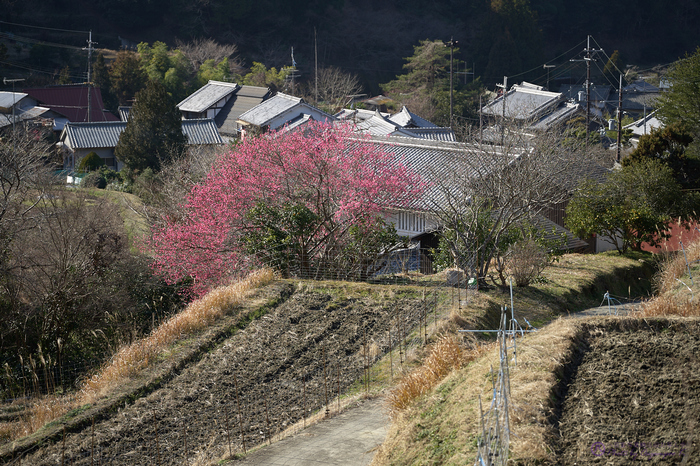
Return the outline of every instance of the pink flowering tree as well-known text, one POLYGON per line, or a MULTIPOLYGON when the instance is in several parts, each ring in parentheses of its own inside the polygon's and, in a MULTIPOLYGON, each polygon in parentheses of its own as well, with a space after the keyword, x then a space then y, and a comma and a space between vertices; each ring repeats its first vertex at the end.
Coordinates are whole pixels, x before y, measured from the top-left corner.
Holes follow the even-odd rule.
POLYGON ((359 269, 369 274, 368 256, 385 253, 400 242, 392 226, 382 220, 387 209, 406 205, 420 190, 420 180, 392 155, 351 133, 349 128, 312 122, 301 132, 275 132, 244 140, 218 159, 204 182, 194 188, 187 197, 184 213, 180 218, 166 218, 163 226, 155 229, 149 244, 155 254, 157 270, 172 282, 191 276, 195 283, 195 291, 201 292, 227 278, 261 263, 273 266, 284 274, 320 277, 341 276, 340 270, 359 269), (347 259, 354 254, 361 256, 358 260, 347 259))

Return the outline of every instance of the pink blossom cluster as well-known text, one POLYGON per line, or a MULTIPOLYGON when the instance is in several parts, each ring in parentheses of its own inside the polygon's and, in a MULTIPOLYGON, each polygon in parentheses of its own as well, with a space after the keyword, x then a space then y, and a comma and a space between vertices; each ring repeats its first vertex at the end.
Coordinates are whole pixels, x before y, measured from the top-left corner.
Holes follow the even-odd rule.
POLYGON ((219 158, 204 181, 190 192, 186 200, 186 216, 177 219, 165 218, 164 226, 154 230, 148 245, 155 255, 155 270, 171 282, 190 276, 195 280, 195 292, 200 293, 225 279, 252 266, 252 258, 246 257, 240 243, 240 232, 244 215, 258 202, 279 206, 286 202, 302 203, 322 218, 335 225, 350 225, 384 213, 388 208, 400 206, 421 190, 420 180, 391 154, 381 150, 379 146, 357 136, 347 127, 335 127, 321 123, 311 123, 301 132, 274 132, 245 139, 219 158))

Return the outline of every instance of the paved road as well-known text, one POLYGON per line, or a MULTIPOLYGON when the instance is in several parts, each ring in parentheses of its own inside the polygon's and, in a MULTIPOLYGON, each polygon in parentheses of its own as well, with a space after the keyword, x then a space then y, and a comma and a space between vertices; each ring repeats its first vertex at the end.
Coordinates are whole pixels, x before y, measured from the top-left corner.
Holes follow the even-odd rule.
POLYGON ((359 406, 354 407, 328 420, 322 421, 292 436, 262 448, 233 463, 237 466, 250 465, 335 465, 352 466, 369 465, 377 447, 385 440, 389 419, 385 412, 382 399, 363 400, 359 406))

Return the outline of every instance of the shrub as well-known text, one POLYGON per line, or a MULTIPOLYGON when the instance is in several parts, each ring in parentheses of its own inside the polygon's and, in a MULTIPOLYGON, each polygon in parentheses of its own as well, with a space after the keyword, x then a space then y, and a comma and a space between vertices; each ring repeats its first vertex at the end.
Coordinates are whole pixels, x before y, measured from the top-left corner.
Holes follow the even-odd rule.
POLYGON ((87 188, 95 188, 102 189, 106 188, 107 184, 107 180, 103 174, 97 171, 89 172, 81 181, 81 186, 87 188))
POLYGON ((89 153, 84 157, 81 160, 78 166, 78 170, 82 172, 89 172, 94 171, 105 165, 104 160, 97 154, 94 151, 89 153))

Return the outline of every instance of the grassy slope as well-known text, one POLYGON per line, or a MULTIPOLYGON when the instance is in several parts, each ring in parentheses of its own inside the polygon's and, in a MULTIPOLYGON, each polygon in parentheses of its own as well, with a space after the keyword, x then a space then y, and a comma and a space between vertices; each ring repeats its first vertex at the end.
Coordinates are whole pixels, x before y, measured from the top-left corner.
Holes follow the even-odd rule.
MULTIPOLYGON (((488 404, 490 387, 489 369, 499 365, 495 349, 461 369, 454 371, 429 393, 421 397, 409 408, 395 415, 387 439, 376 456, 373 464, 473 464, 475 456, 478 436, 479 395, 488 404)), ((606 291, 619 296, 647 296, 650 291, 650 278, 653 272, 650 255, 619 256, 615 254, 567 255, 544 272, 544 283, 513 291, 516 317, 525 317, 538 327, 562 315, 599 305, 606 291)), ((528 370, 513 371, 511 385, 515 402, 514 426, 513 449, 515 456, 544 459, 548 458, 548 448, 543 439, 551 432, 546 422, 549 391, 557 382, 557 371, 571 356, 572 341, 577 335, 576 327, 567 319, 558 319, 553 325, 526 338, 519 348, 519 364, 528 370)), ((469 308, 458 311, 461 319, 452 314, 450 321, 458 323, 466 322, 481 328, 495 328, 500 306, 510 302, 509 292, 496 289, 479 295, 471 301, 469 308)), ((454 330, 448 323, 443 328, 454 330)))

